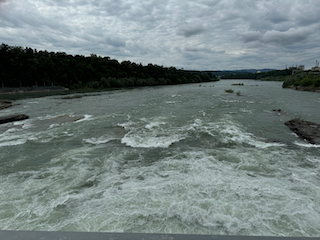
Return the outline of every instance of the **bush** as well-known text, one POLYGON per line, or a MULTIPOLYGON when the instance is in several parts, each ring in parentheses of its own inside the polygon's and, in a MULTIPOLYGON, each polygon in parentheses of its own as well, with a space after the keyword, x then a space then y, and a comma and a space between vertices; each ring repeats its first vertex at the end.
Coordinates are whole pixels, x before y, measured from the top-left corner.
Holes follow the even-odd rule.
POLYGON ((298 84, 304 87, 314 85, 314 83, 313 79, 309 76, 306 77, 299 81, 300 84, 298 84))

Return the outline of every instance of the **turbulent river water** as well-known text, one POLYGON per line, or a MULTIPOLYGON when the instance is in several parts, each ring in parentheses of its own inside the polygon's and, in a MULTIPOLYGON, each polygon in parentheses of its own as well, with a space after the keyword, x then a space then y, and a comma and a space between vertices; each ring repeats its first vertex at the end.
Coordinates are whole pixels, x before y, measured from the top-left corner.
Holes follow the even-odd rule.
POLYGON ((0 111, 0 116, 21 113, 29 115, 28 120, 0 125, 0 230, 12 230, 78 231, 205 234, 224 235, 305 236, 320 236, 320 146, 306 143, 291 132, 284 122, 297 117, 305 120, 319 122, 320 94, 283 89, 280 82, 264 82, 249 80, 224 80, 219 82, 171 86, 151 87, 85 94, 82 98, 67 99, 57 96, 17 100, 14 107, 0 111), (231 86, 232 83, 244 83, 244 86, 231 86), (231 88, 235 93, 224 92, 231 88))

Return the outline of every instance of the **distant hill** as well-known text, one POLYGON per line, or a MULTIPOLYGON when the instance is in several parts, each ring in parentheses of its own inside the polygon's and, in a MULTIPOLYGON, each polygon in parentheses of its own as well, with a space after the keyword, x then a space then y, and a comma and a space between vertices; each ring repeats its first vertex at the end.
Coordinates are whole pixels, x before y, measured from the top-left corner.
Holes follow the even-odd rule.
POLYGON ((278 70, 276 69, 246 69, 242 70, 235 70, 235 72, 245 72, 256 73, 257 71, 261 71, 262 73, 264 72, 268 72, 278 70))

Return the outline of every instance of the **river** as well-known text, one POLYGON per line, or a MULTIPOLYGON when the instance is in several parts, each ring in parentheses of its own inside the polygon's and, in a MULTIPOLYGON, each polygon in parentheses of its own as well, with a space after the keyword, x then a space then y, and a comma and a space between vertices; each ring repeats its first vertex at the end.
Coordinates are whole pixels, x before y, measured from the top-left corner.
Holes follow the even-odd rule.
POLYGON ((309 144, 298 138, 284 123, 288 120, 296 118, 320 123, 320 94, 283 89, 280 82, 265 82, 250 80, 223 80, 218 82, 141 88, 84 94, 81 98, 67 99, 57 96, 17 100, 14 107, 0 111, 0 116, 21 113, 31 116, 28 120, 0 125, 0 230, 67 231, 204 234, 225 235, 297 236, 320 237, 320 146, 309 144), (233 89, 235 93, 226 93, 225 89, 233 89), (245 86, 231 86, 235 83, 243 83, 245 86))

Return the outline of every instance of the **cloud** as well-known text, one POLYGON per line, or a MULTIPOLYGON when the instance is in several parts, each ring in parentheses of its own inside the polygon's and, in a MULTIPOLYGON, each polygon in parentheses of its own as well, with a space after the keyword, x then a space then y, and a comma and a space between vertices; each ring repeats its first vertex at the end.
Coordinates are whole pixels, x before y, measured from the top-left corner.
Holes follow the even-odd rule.
POLYGON ((88 55, 92 53, 103 56, 109 56, 120 61, 127 60, 138 62, 181 67, 185 69, 200 69, 263 68, 276 68, 286 61, 290 64, 314 64, 316 53, 320 53, 320 23, 317 16, 320 11, 320 5, 317 0, 260 0, 197 0, 138 0, 28 0, 20 1, 0 0, 0 43, 19 46, 24 46, 51 51, 62 51, 72 54, 79 54, 88 55), (300 63, 291 62, 287 59, 299 59, 300 63), (273 59, 282 59, 282 55, 288 58, 277 62, 273 59))
POLYGON ((183 50, 187 52, 195 53, 212 54, 222 54, 226 52, 223 50, 215 50, 210 48, 204 47, 185 47, 183 50))
POLYGON ((288 16, 285 14, 278 11, 280 10, 276 9, 273 9, 269 11, 266 14, 266 19, 270 19, 268 20, 274 24, 280 24, 290 20, 289 16, 288 16))
POLYGON ((312 32, 312 30, 303 28, 295 29, 292 28, 287 31, 283 32, 282 32, 274 30, 269 31, 263 36, 262 41, 265 43, 277 44, 284 45, 289 45, 306 40, 312 32))
POLYGON ((203 24, 186 24, 183 26, 179 27, 178 31, 177 32, 178 35, 181 35, 185 37, 191 37, 191 36, 200 34, 205 31, 206 28, 205 28, 203 24))
POLYGON ((313 33, 312 29, 306 28, 300 28, 296 29, 290 28, 289 30, 281 32, 281 31, 274 30, 268 31, 264 34, 262 35, 260 32, 256 31, 249 31, 240 35, 241 40, 245 43, 257 41, 263 44, 272 44, 286 46, 286 45, 290 45, 306 40, 309 36, 309 35, 313 33))
POLYGON ((239 34, 242 41, 245 43, 256 41, 261 41, 261 40, 263 36, 260 32, 256 31, 249 31, 245 33, 239 34))

